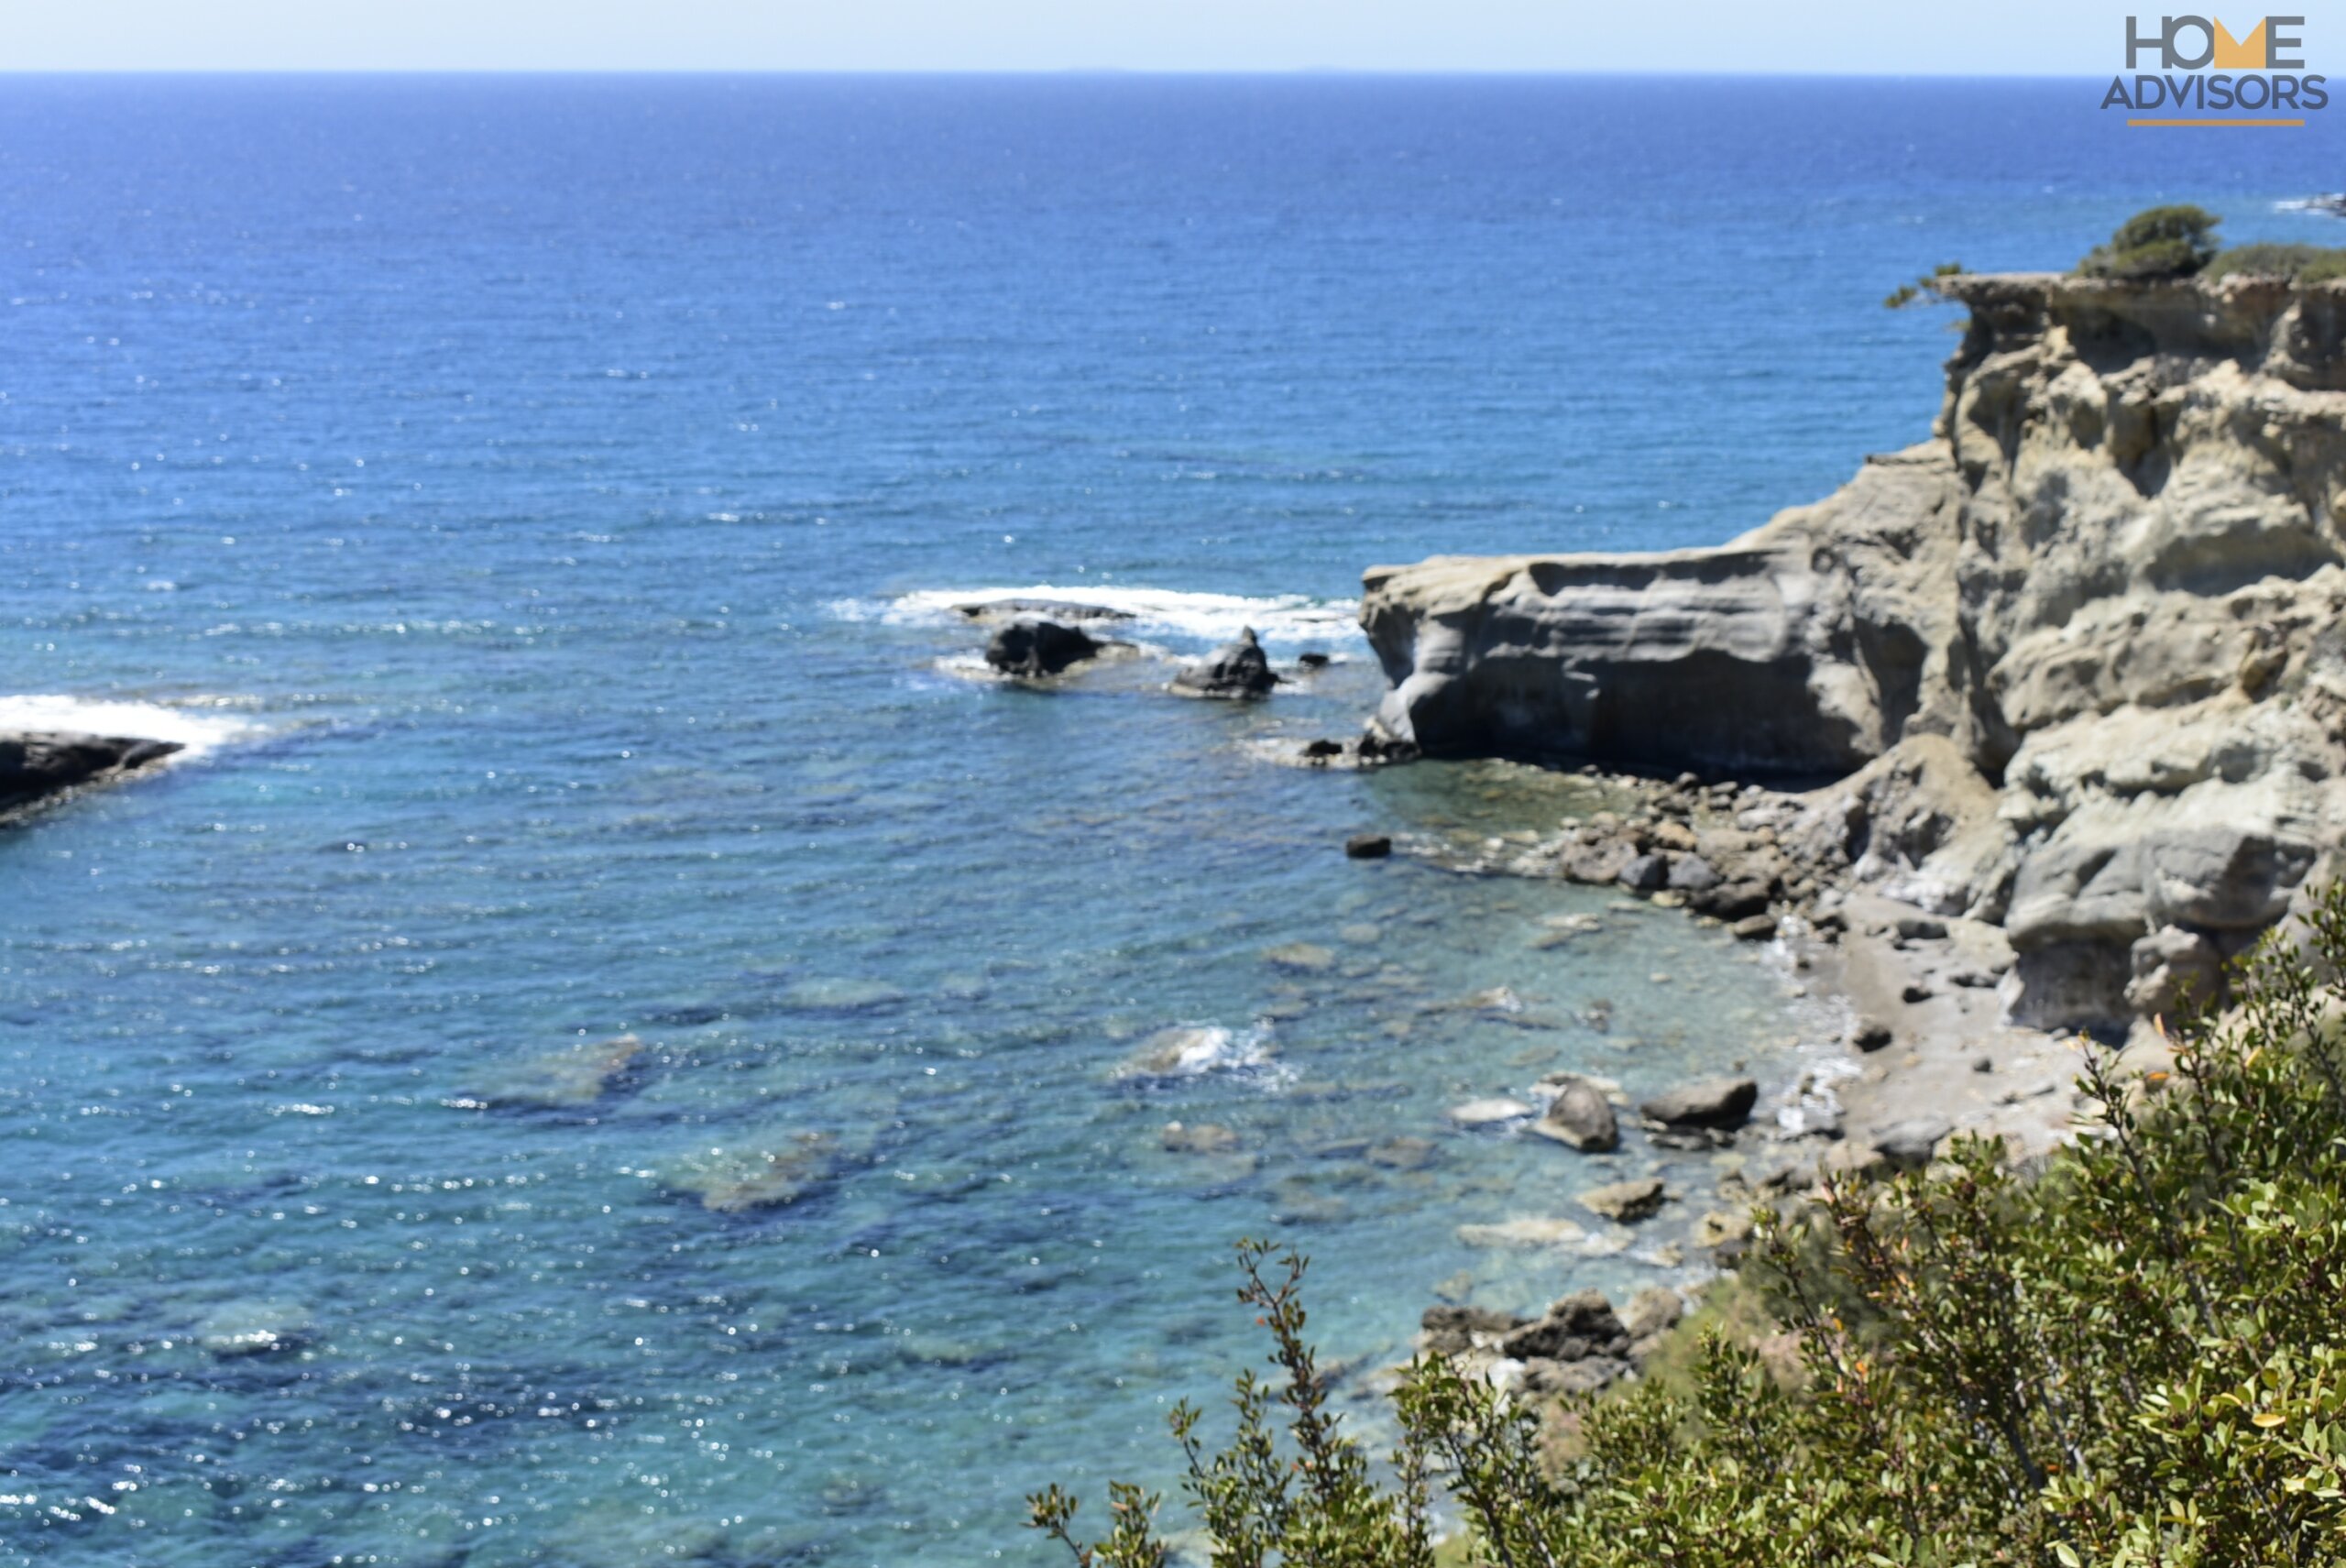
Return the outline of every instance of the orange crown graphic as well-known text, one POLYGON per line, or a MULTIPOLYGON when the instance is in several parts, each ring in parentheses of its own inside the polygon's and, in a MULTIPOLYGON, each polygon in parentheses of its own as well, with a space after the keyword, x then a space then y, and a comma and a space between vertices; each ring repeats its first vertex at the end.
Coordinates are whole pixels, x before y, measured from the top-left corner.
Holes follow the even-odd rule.
POLYGON ((2213 65, 2217 70, 2260 71, 2264 67, 2268 53, 2266 39, 2267 19, 2261 20, 2243 38, 2234 39, 2220 19, 2213 22, 2213 65))

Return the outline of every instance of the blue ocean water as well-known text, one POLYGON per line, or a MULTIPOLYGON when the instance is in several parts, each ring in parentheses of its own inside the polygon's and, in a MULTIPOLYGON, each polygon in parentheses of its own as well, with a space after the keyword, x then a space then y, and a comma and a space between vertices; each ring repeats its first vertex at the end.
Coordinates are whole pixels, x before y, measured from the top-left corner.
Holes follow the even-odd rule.
POLYGON ((1019 1495, 1048 1481, 1168 1480, 1166 1405, 1212 1391, 1255 1344, 1230 1297, 1229 1243, 1275 1234, 1310 1250, 1328 1348, 1365 1370, 1397 1356, 1436 1288, 1503 1305, 1674 1277, 1650 1230, 1618 1253, 1466 1246, 1460 1225, 1573 1214, 1573 1192, 1647 1156, 1586 1163, 1533 1139, 1449 1130, 1446 1107, 1574 1066, 1639 1087, 1738 1060, 1781 1084, 1826 1023, 1766 961, 1686 921, 1569 889, 1456 874, 1451 860, 1593 804, 1571 781, 1482 764, 1321 774, 1276 764, 1266 741, 1354 730, 1380 683, 1347 619, 1362 566, 1443 551, 1672 546, 1723 540, 1928 431, 1948 322, 1877 302, 1930 266, 2058 267, 2151 200, 2201 201, 2240 238, 2339 236, 2282 203, 2336 183, 2335 132, 2125 132, 2086 82, 1511 80, 0 79, 0 716, 157 723, 203 743, 181 766, 0 835, 0 1556, 49 1564, 1038 1562, 1019 1495), (956 595, 1036 585, 1147 604, 1144 656, 1043 695, 975 679, 956 595), (1163 696, 1166 663, 1244 621, 1339 663, 1251 711, 1163 696), (644 1047, 596 1099, 541 1104, 574 1047, 631 1031, 644 1047), (1188 1028, 1197 1070, 1151 1079, 1119 1070, 1162 1029, 1188 1028), (776 1171, 806 1184, 795 1203, 733 1212, 701 1201, 776 1171), (1167 1151, 1172 1120, 1229 1126, 1230 1153, 1167 1151), (1424 851, 1364 865, 1336 846, 1372 827, 1424 851))

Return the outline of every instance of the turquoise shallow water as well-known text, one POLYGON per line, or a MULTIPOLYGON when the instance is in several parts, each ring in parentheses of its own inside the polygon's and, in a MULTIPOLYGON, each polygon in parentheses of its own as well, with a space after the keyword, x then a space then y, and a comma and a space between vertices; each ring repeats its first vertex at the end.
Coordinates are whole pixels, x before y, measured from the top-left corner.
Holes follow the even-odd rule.
POLYGON ((1015 1527, 1025 1489, 1166 1474, 1165 1405, 1212 1390, 1253 1347, 1224 1261, 1236 1236, 1277 1233, 1308 1248, 1328 1347, 1364 1367, 1396 1354, 1438 1286, 1507 1306, 1668 1276, 1639 1257, 1693 1209, 1603 1258, 1465 1246, 1459 1225, 1561 1215, 1606 1167, 1529 1140, 1450 1131, 1445 1108, 1576 1066, 1640 1087, 1738 1058, 1777 1080, 1819 1025, 1760 958, 1684 921, 1568 888, 1455 875, 1442 856, 1587 806, 1571 782, 1492 765, 1317 774, 1270 762, 1263 741, 1353 730, 1380 685, 1345 618, 1362 565, 1443 550, 1686 544, 1726 537, 1927 428, 1944 323, 1873 302, 1931 263, 2056 264, 2152 195, 2208 200, 2244 235, 2324 236, 2275 202, 2321 186, 2330 133, 2268 146, 2125 142, 2048 84, 1542 82, 28 82, 0 83, 0 615, 7 692, 157 709, 213 745, 198 759, 0 838, 1 1555, 36 1563, 885 1563, 1041 1557, 1015 1527), (1137 634, 1173 655, 1242 620, 1343 662, 1256 710, 1170 699, 1150 658, 1039 695, 969 678, 978 634, 904 596, 1036 584, 1172 593, 1137 634), (568 1047, 627 1031, 644 1044, 601 1097, 569 1107, 508 1103, 568 1047), (718 1213, 697 1194, 776 1155, 806 1182, 790 1207, 718 1213), (1222 1030, 1211 1069, 1159 1081, 1117 1073, 1154 1033, 1222 1030), (1167 1152, 1170 1121, 1230 1127, 1228 1155, 1167 1152), (1373 827, 1429 851, 1365 865, 1338 845, 1373 827), (238 1356, 206 1346, 265 1331, 286 1348, 238 1356), (1587 913, 1601 928, 1552 946, 1553 918, 1587 913), (1461 1004, 1505 985, 1521 1010, 1461 1004))

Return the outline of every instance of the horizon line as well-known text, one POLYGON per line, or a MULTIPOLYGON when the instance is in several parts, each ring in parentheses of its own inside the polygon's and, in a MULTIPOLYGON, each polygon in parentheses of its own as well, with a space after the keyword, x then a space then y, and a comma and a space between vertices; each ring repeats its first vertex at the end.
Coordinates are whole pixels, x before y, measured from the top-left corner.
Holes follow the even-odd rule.
POLYGON ((876 66, 829 67, 697 65, 655 67, 528 65, 443 65, 391 66, 304 64, 293 65, 86 66, 0 66, 0 80, 69 77, 490 77, 495 76, 668 78, 1023 79, 1087 77, 1244 79, 1540 80, 1608 78, 1655 80, 1841 81, 1916 81, 2022 82, 2095 82, 2099 72, 2049 71, 1993 72, 1947 70, 1755 70, 1628 67, 1527 67, 1485 66, 1431 69, 1335 66, 1045 66, 1025 67, 876 66))

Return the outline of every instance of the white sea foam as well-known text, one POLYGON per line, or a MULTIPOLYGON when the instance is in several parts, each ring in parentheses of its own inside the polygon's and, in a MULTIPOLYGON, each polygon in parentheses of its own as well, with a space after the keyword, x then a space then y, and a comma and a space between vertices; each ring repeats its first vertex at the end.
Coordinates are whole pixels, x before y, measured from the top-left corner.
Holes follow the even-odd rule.
POLYGON ((221 745, 258 733, 259 725, 226 709, 225 703, 199 701, 174 707, 130 701, 95 700, 59 695, 0 696, 0 730, 52 730, 173 741, 183 749, 172 761, 192 760, 221 745))
POLYGON ((1217 1025, 1178 1025, 1159 1030, 1140 1043, 1140 1047, 1113 1070, 1112 1077, 1125 1080, 1193 1077, 1216 1070, 1259 1068, 1268 1064, 1272 1052, 1268 1028, 1260 1025, 1239 1032, 1217 1025))
POLYGON ((1106 585, 1068 586, 1039 584, 1026 587, 995 587, 915 591, 884 600, 847 600, 831 607, 845 620, 876 620, 893 624, 958 624, 966 621, 959 607, 1022 599, 1050 600, 1096 607, 1131 618, 1104 623, 1105 634, 1127 638, 1153 635, 1216 641, 1230 639, 1250 626, 1266 643, 1323 642, 1358 638, 1358 600, 1319 599, 1301 595, 1255 597, 1106 585))

